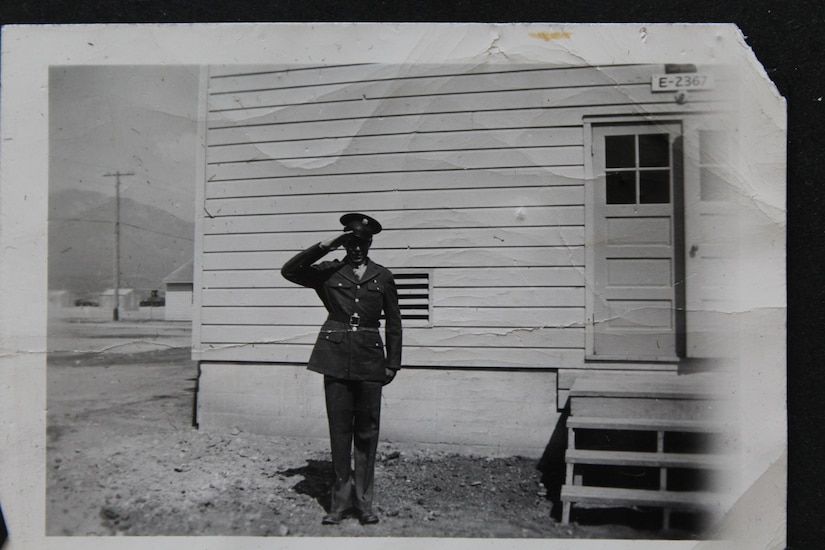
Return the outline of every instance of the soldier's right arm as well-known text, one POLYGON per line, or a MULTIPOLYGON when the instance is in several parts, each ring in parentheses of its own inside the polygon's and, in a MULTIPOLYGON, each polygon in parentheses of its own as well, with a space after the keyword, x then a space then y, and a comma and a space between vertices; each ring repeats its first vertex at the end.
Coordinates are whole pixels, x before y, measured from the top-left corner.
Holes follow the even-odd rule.
POLYGON ((348 234, 338 234, 316 244, 297 254, 285 263, 281 269, 282 274, 287 280, 300 285, 313 288, 322 282, 323 277, 320 271, 313 266, 314 263, 325 255, 330 251, 338 247, 348 236, 348 234))

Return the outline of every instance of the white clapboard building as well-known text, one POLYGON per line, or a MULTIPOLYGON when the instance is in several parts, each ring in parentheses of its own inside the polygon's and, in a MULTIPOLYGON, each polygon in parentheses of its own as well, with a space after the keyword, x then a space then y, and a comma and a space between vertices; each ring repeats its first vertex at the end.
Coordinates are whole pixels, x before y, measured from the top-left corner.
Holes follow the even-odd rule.
MULTIPOLYGON (((339 215, 350 211, 369 213, 385 225, 369 255, 396 274, 404 317, 403 371, 385 391, 382 432, 387 439, 486 447, 492 452, 541 454, 558 431, 593 428, 649 430, 666 440, 667 431, 715 430, 707 411, 720 410, 717 377, 724 374, 732 328, 725 324, 735 300, 738 228, 742 221, 731 185, 738 150, 737 72, 727 67, 644 65, 574 67, 516 64, 467 65, 221 66, 205 68, 202 83, 203 151, 195 268, 195 357, 200 363, 197 421, 205 429, 240 428, 256 432, 326 437, 327 429, 320 376, 304 369, 325 312, 314 292, 288 283, 278 272, 284 262, 297 252, 340 230, 339 215)), ((591 498, 572 473, 593 457, 570 441, 564 498, 568 507, 591 498)))
POLYGON ((169 320, 192 320, 193 300, 193 262, 190 260, 176 269, 164 278, 162 282, 166 287, 164 313, 164 319, 169 320))

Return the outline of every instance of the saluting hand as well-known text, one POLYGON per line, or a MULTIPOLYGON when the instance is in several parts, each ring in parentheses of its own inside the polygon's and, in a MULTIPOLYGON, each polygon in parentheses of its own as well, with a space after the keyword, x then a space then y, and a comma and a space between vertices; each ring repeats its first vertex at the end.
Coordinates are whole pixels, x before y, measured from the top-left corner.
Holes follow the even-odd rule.
POLYGON ((337 234, 322 241, 321 241, 320 245, 322 249, 330 251, 336 249, 340 246, 349 238, 350 235, 349 231, 341 234, 337 234))

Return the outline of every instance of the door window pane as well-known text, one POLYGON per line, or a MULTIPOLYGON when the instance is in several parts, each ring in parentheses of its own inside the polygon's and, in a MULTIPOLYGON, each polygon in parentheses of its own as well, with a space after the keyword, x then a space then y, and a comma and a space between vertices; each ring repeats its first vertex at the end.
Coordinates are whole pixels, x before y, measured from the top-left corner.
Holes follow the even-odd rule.
POLYGON ((610 172, 606 174, 606 204, 636 204, 636 175, 635 171, 627 171, 625 172, 610 172))
POLYGON ((640 204, 666 204, 670 202, 670 170, 654 170, 652 171, 640 171, 639 194, 640 204))
POLYGON ((669 138, 669 134, 643 134, 639 136, 639 167, 668 167, 670 164, 670 156, 669 152, 670 148, 669 138))
POLYGON ((671 136, 667 133, 642 133, 627 135, 605 135, 606 204, 622 205, 629 204, 669 204, 671 200, 671 136))
POLYGON ((605 136, 605 144, 606 168, 631 168, 636 166, 636 160, 635 135, 622 135, 620 136, 605 136))

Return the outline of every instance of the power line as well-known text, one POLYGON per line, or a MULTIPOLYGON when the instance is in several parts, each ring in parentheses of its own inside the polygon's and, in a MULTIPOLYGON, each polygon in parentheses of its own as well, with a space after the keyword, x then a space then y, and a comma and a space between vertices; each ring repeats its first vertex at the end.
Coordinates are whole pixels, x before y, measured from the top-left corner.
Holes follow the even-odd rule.
MULTIPOLYGON (((193 242, 193 238, 173 234, 151 229, 146 227, 128 223, 121 222, 121 225, 148 232, 156 234, 180 239, 193 242)), ((100 220, 81 218, 50 218, 49 221, 76 222, 103 223, 110 224, 113 220, 100 220)))

